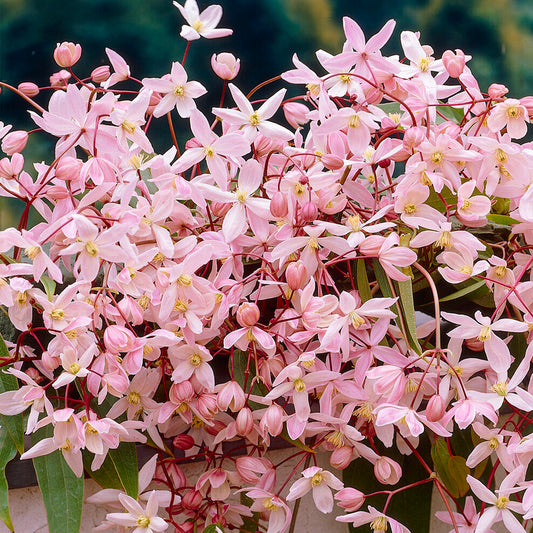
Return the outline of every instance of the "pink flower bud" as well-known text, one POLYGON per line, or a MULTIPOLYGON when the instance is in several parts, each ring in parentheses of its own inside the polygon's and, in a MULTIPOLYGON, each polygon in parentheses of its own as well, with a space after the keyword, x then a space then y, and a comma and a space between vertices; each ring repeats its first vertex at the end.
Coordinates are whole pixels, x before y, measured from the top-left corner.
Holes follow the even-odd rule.
POLYGON ((353 455, 353 451, 352 447, 348 446, 343 446, 335 449, 332 453, 330 457, 330 465, 335 468, 340 469, 344 469, 348 467, 352 460, 353 455))
POLYGON ((55 176, 60 179, 66 181, 75 181, 79 178, 81 170, 83 166, 83 162, 76 158, 69 156, 65 156, 59 160, 55 170, 55 176))
POLYGON ((55 73, 50 76, 50 85, 53 87, 66 87, 71 76, 69 72, 65 70, 62 70, 56 73, 55 73))
POLYGON ((194 396, 195 392, 193 386, 190 381, 182 381, 181 383, 173 383, 169 391, 169 398, 173 403, 178 404, 192 400, 194 396))
POLYGON ((480 352, 484 350, 484 342, 479 340, 478 337, 472 337, 474 338, 465 339, 465 344, 467 348, 475 352, 480 352))
POLYGON ((64 42, 60 44, 58 43, 53 55, 56 62, 59 66, 64 68, 71 67, 80 59, 82 51, 80 44, 76 44, 69 42, 64 42))
POLYGON ((231 209, 232 205, 233 204, 220 202, 213 201, 210 205, 211 211, 214 216, 218 217, 222 217, 231 209))
POLYGON ((381 456, 376 462, 374 466, 374 473, 379 482, 384 484, 395 485, 399 480, 402 474, 402 470, 400 465, 395 461, 385 456, 381 456))
POLYGON ((488 95, 489 95, 491 99, 497 99, 501 98, 506 94, 508 93, 509 89, 505 86, 501 84, 498 84, 494 83, 489 86, 488 91, 488 95))
POLYGON ((236 420, 236 425, 237 433, 242 436, 246 436, 252 432, 254 425, 252 411, 246 407, 239 411, 236 420))
POLYGON ((198 400, 197 407, 199 414, 203 417, 207 419, 212 418, 218 411, 216 398, 215 394, 206 393, 199 395, 198 400))
POLYGON ((260 311, 257 305, 253 303, 249 303, 245 302, 239 306, 238 310, 236 315, 237 321, 243 328, 247 327, 251 327, 255 325, 259 320, 260 316, 260 311))
POLYGON ((296 129, 305 124, 310 120, 306 117, 309 112, 308 107, 301 103, 297 102, 289 102, 283 105, 283 110, 285 117, 287 121, 292 127, 296 129))
POLYGON ((195 444, 194 439, 190 435, 186 434, 181 434, 174 437, 173 442, 173 446, 178 449, 183 450, 187 450, 192 448, 195 444))
POLYGON ((426 418, 431 422, 436 422, 442 419, 444 415, 446 406, 444 399, 438 394, 431 397, 428 402, 426 410, 426 418))
POLYGON ((527 111, 529 117, 531 118, 533 115, 533 96, 527 96, 520 99, 520 103, 527 111))
POLYGON ((107 327, 104 333, 104 342, 108 351, 114 354, 118 354, 120 352, 128 352, 132 350, 134 346, 135 338, 134 334, 128 329, 122 326, 116 325, 112 325, 107 327))
POLYGON ((450 50, 445 51, 442 57, 442 61, 447 72, 453 78, 457 78, 461 75, 464 70, 465 64, 465 55, 463 51, 459 49, 456 49, 455 54, 450 50))
POLYGON ((41 361, 45 369, 46 369, 50 371, 54 371, 60 364, 60 360, 58 356, 55 356, 51 354, 47 351, 43 351, 41 361))
POLYGON ((193 490, 189 490, 191 491, 186 492, 182 498, 181 502, 182 506, 186 509, 193 510, 197 510, 201 504, 203 499, 202 495, 199 491, 193 490))
POLYGON ((383 92, 378 88, 370 86, 366 86, 364 90, 365 99, 365 103, 369 105, 376 105, 380 103, 383 97, 383 92))
POLYGON ((217 76, 224 80, 231 80, 236 77, 240 69, 240 60, 235 58, 233 54, 225 52, 217 54, 213 54, 211 58, 211 65, 213 70, 217 76))
POLYGON ((339 157, 332 154, 325 154, 321 156, 321 161, 324 166, 330 170, 338 170, 344 167, 344 161, 339 157))
POLYGON ((69 197, 69 192, 67 188, 63 186, 55 185, 57 186, 52 186, 48 187, 46 192, 48 197, 52 199, 58 200, 65 199, 69 197))
POLYGON ((277 218, 281 218, 285 217, 288 213, 288 203, 286 195, 280 191, 276 191, 273 195, 270 202, 270 211, 273 216, 277 218))
POLYGON ((245 405, 245 394, 241 386, 235 381, 228 381, 223 387, 217 395, 217 403, 220 410, 225 411, 229 408, 231 411, 236 412, 240 411, 245 405))
POLYGON ((31 367, 27 369, 26 368, 25 372, 29 377, 38 383, 42 382, 44 378, 44 376, 35 368, 31 367))
POLYGON ((217 436, 220 432, 226 428, 226 424, 221 420, 210 420, 211 424, 210 425, 206 425, 205 428, 206 432, 213 436, 217 436))
POLYGON ((107 65, 104 65, 97 67, 92 71, 91 76, 91 80, 95 83, 100 83, 98 84, 105 82, 110 76, 110 67, 107 65))
POLYGON ((282 407, 277 404, 273 404, 267 408, 262 417, 260 423, 260 427, 264 432, 265 428, 271 436, 278 436, 282 431, 283 427, 284 411, 282 407))
POLYGON ((300 260, 295 262, 291 262, 287 267, 285 274, 286 280, 288 285, 290 289, 294 291, 299 289, 304 286, 308 279, 308 272, 304 264, 300 260))
POLYGON ((259 474, 263 474, 273 467, 272 463, 268 459, 246 456, 238 457, 235 463, 236 469, 241 478, 247 483, 257 483, 260 478, 259 474))
POLYGON ((378 166, 381 168, 387 168, 389 167, 391 163, 391 159, 387 158, 383 159, 378 162, 378 166))
POLYGON ((35 83, 29 82, 23 82, 18 85, 18 90, 23 94, 28 97, 33 97, 39 94, 39 88, 35 83))
POLYGON ((404 148, 410 151, 419 146, 426 138, 425 132, 423 128, 419 127, 411 127, 405 131, 403 142, 404 148))
POLYGON ((348 512, 354 512, 358 510, 362 505, 364 503, 365 497, 364 493, 356 489, 349 487, 347 487, 340 490, 336 493, 334 497, 339 502, 338 505, 343 508, 348 512))
POLYGON ((312 202, 306 202, 301 209, 301 216, 304 222, 311 222, 315 220, 318 216, 318 208, 316 204, 312 202))
POLYGON ((29 136, 26 131, 19 130, 8 133, 2 140, 1 147, 2 151, 8 155, 12 155, 21 152, 25 147, 29 136))

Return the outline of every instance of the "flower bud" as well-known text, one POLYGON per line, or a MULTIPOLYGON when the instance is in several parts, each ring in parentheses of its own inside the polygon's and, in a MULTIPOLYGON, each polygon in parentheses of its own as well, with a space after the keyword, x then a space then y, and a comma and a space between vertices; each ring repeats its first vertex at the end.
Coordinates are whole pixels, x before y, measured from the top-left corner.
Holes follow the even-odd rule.
POLYGON ((277 404, 273 404, 267 408, 262 417, 260 423, 260 427, 264 432, 265 428, 271 436, 278 436, 282 432, 283 426, 284 411, 282 407, 277 404))
POLYGON ((211 58, 211 65, 213 70, 217 76, 224 80, 231 80, 236 77, 240 69, 240 60, 236 58, 233 54, 225 52, 217 54, 213 54, 211 58))
POLYGON ((292 127, 296 129, 305 124, 310 120, 306 117, 309 112, 308 107, 301 103, 297 102, 289 102, 283 105, 283 110, 285 117, 287 121, 292 127))
POLYGON ((66 187, 57 185, 55 186, 51 186, 47 188, 46 193, 49 198, 57 200, 65 199, 69 197, 69 191, 66 187))
POLYGON ((348 467, 352 460, 353 455, 353 451, 352 447, 348 446, 343 446, 335 449, 332 453, 330 457, 330 465, 335 468, 340 469, 344 469, 348 467))
POLYGON ((231 209, 232 205, 231 203, 227 203, 214 201, 210 204, 211 211, 213 215, 217 217, 221 217, 225 216, 230 209, 231 209))
POLYGON ((216 414, 218 410, 217 406, 216 395, 208 393, 202 393, 198 398, 197 408, 198 412, 203 418, 207 419, 212 418, 216 414))
POLYGON ((245 405, 245 394, 241 386, 235 381, 228 381, 223 387, 217 395, 217 405, 221 411, 225 411, 229 408, 231 411, 236 412, 240 411, 245 405))
POLYGON ((290 289, 294 291, 299 289, 304 286, 308 279, 308 273, 306 268, 304 264, 300 261, 292 262, 287 266, 285 274, 286 280, 288 285, 290 289))
POLYGON ((395 461, 385 456, 381 456, 376 462, 374 466, 374 473, 379 482, 384 484, 395 485, 399 480, 402 474, 402 470, 400 465, 395 461))
POLYGON ((22 170, 24 163, 24 158, 20 153, 15 153, 10 159, 6 157, 0 160, 0 177, 7 179, 15 179, 22 170))
POLYGON ((39 94, 39 88, 35 83, 29 82, 23 82, 18 85, 18 90, 23 94, 28 97, 33 97, 39 94))
POLYGON ((60 44, 58 43, 56 48, 53 53, 54 59, 59 66, 64 68, 68 67, 72 67, 81 57, 82 49, 80 44, 76 44, 69 42, 64 42, 60 44))
POLYGON ((418 127, 412 127, 406 130, 404 134, 403 143, 405 150, 411 151, 415 148, 419 146, 426 138, 426 136, 423 128, 416 126, 418 127))
POLYGON ((442 56, 442 61, 445 68, 449 75, 453 78, 457 78, 461 75, 464 70, 465 64, 465 55, 463 51, 459 49, 456 49, 455 54, 450 50, 446 50, 442 56))
POLYGON ((173 383, 169 391, 169 398, 173 403, 178 404, 192 400, 195 394, 193 386, 189 380, 178 383, 173 383))
POLYGON ((204 429, 208 433, 213 436, 216 436, 227 427, 225 423, 221 420, 212 420, 211 419, 210 424, 206 425, 204 429))
POLYGON ((520 99, 520 103, 527 111, 529 117, 531 118, 533 115, 533 96, 527 96, 520 99))
POLYGON ((19 130, 8 133, 2 140, 1 147, 2 151, 8 155, 12 155, 21 152, 25 147, 29 136, 26 131, 19 130))
POLYGON ((260 478, 259 474, 263 474, 273 467, 271 462, 268 459, 246 456, 238 457, 235 463, 236 469, 241 478, 247 483, 252 483, 254 484, 258 482, 260 478))
POLYGON ((325 154, 321 156, 321 161, 324 166, 330 170, 338 170, 344 167, 344 161, 339 157, 335 155, 331 154, 325 154))
POLYGON ((426 418, 431 422, 436 422, 442 419, 444 415, 446 406, 444 399, 438 394, 431 397, 428 402, 426 409, 426 418))
POLYGON ((288 203, 286 195, 280 191, 276 191, 273 195, 270 202, 270 211, 272 215, 276 218, 281 218, 285 217, 288 213, 288 203))
POLYGON ((110 76, 110 67, 107 65, 103 65, 95 68, 91 73, 91 80, 95 83, 99 84, 105 82, 110 76))
POLYGON ((45 369, 53 372, 60 364, 60 358, 51 354, 47 351, 46 350, 42 352, 41 362, 42 364, 45 369))
POLYGON ((509 89, 505 86, 501 84, 498 84, 494 83, 490 85, 488 89, 488 93, 491 99, 497 99, 501 98, 506 94, 508 93, 509 89))
POLYGON ((53 87, 66 87, 71 76, 69 72, 65 70, 60 71, 55 73, 50 76, 50 85, 53 87))
POLYGON ((365 97, 365 103, 369 105, 376 105, 380 103, 383 97, 383 92, 378 88, 372 86, 368 86, 363 90, 365 97))
POLYGON ((251 327, 255 325, 259 320, 260 316, 260 311, 257 305, 253 303, 249 303, 245 302, 239 306, 238 310, 236 315, 237 321, 243 328, 247 327, 251 327))
POLYGON ((302 219, 306 222, 311 222, 315 220, 318 216, 318 208, 316 204, 312 202, 306 202, 301 209, 301 215, 302 219))
POLYGON ((183 508, 191 510, 197 510, 201 504, 203 499, 202 494, 198 491, 194 490, 190 490, 183 495, 181 502, 183 508))
POLYGON ((116 325, 109 325, 104 332, 104 342, 108 351, 114 354, 118 354, 120 352, 128 352, 132 350, 134 346, 135 338, 134 334, 128 329, 122 326, 116 325))
POLYGON ((479 340, 478 337, 472 337, 474 338, 465 339, 465 344, 468 349, 475 352, 480 352, 484 350, 484 342, 479 340))
POLYGON ((83 162, 76 158, 69 156, 65 156, 60 159, 56 167, 55 172, 55 176, 60 179, 64 181, 75 181, 79 178, 81 170, 83 166, 83 162))
POLYGON ((334 497, 338 501, 338 505, 343 508, 348 512, 353 512, 358 510, 362 505, 364 503, 365 497, 364 493, 354 488, 349 487, 345 487, 337 492, 334 497))
POLYGON ((236 419, 236 423, 237 433, 242 436, 245 436, 251 433, 253 430, 254 425, 252 411, 246 407, 239 411, 236 419))
POLYGON ((383 159, 378 162, 378 166, 381 168, 387 168, 389 167, 391 163, 391 159, 390 158, 387 158, 383 159))
POLYGON ((192 448, 195 444, 194 440, 190 435, 186 434, 181 434, 174 437, 173 442, 173 446, 178 449, 183 450, 187 450, 192 448))

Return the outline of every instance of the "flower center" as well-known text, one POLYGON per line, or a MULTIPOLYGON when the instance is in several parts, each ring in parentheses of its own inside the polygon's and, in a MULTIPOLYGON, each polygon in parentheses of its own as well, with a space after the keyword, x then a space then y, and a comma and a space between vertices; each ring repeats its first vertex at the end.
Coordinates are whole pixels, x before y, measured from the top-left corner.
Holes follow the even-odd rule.
POLYGON ((386 517, 384 516, 379 516, 370 523, 370 528, 374 531, 386 531, 388 526, 388 522, 386 517))
POLYGON ((311 479, 311 482, 313 486, 317 486, 321 484, 323 480, 323 477, 321 473, 319 472, 318 472, 314 474, 311 479))
POLYGON ((501 510, 506 508, 509 502, 509 498, 505 496, 500 496, 496 501, 495 506, 499 509, 501 510))
POLYGON ((350 311, 348 315, 354 328, 357 329, 362 325, 366 322, 365 321, 359 314, 354 311, 350 311))
POLYGON ((98 252, 98 248, 94 242, 92 241, 88 241, 85 246, 85 249, 86 251, 89 255, 94 257, 97 256, 98 252))
POLYGON ((303 392, 306 390, 306 386, 302 379, 299 378, 294 381, 294 388, 296 392, 303 392))
POLYGON ((351 80, 351 76, 347 74, 344 74, 339 76, 340 80, 345 83, 349 83, 351 80))
POLYGON ((29 247, 25 249, 24 253, 28 258, 33 260, 40 252, 41 251, 39 247, 37 246, 29 246, 29 247))
POLYGON ((63 319, 65 314, 63 310, 61 309, 53 309, 50 314, 51 318, 54 320, 61 320, 63 319))
POLYGON ((174 306, 174 310, 180 312, 185 312, 188 310, 188 306, 186 302, 184 300, 180 299, 177 299, 174 306))
POLYGON ((484 342, 490 339, 491 337, 491 331, 489 326, 484 326, 481 330, 478 336, 478 340, 482 342, 484 342))
POLYGON ((507 268, 504 266, 502 265, 495 268, 495 273, 497 277, 501 278, 505 276, 507 268))
POLYGON ((508 159, 508 157, 506 153, 500 148, 498 148, 495 153, 495 157, 498 162, 501 163, 505 163, 508 159))
POLYGON ((442 162, 443 158, 443 154, 441 152, 437 151, 431 155, 431 159, 433 162, 437 164, 442 162))
POLYGON ((150 524, 150 518, 144 515, 140 515, 137 520, 136 523, 139 527, 148 527, 150 524))
POLYGON ((505 382, 497 382, 489 388, 491 389, 491 390, 504 398, 507 394, 507 386, 505 382))
POLYGON ((249 118, 249 121, 250 125, 255 126, 256 126, 259 124, 260 120, 260 116, 256 113, 252 113, 249 118))
POLYGON ((336 447, 339 448, 343 446, 344 446, 344 436, 341 432, 337 430, 328 434, 325 438, 325 439, 336 447))
POLYGON ((351 116, 348 122, 348 127, 352 128, 356 128, 359 127, 360 123, 360 119, 358 115, 356 114, 355 114, 351 116))
POLYGON ((189 360, 191 365, 197 368, 202 364, 202 360, 201 356, 197 353, 194 353, 190 358, 189 360))
POLYGON ((25 291, 23 292, 19 292, 16 297, 16 301, 18 305, 25 305, 27 302, 27 296, 25 291))
POLYGON ((358 232, 361 230, 361 226, 360 219, 359 215, 353 215, 348 218, 348 222, 354 232, 358 232))
POLYGON ((245 203, 246 199, 246 192, 242 192, 244 191, 237 190, 236 193, 236 198, 239 203, 245 203))
POLYGON ((409 203, 404 206, 404 213, 407 214, 414 214, 416 211, 416 205, 413 203, 409 203))
POLYGON ((195 31, 200 32, 201 29, 203 25, 203 23, 202 21, 198 19, 193 23, 192 27, 195 31))
POLYGON ((494 437, 492 438, 491 438, 488 444, 489 448, 493 449, 494 450, 498 448, 499 446, 498 438, 494 437))
POLYGON ((418 66, 421 72, 427 72, 432 61, 432 59, 428 57, 423 57, 418 60, 418 66))
POLYGON ((506 113, 508 118, 513 119, 518 117, 522 114, 520 110, 516 105, 512 105, 507 108, 506 113))
POLYGON ((204 151, 207 157, 213 157, 215 154, 216 153, 213 147, 211 146, 206 146, 205 148, 204 146, 204 151))
POLYGON ((183 86, 178 86, 174 87, 174 94, 179 97, 181 97, 183 96, 185 91, 183 86))
POLYGON ((140 396, 138 392, 133 391, 129 393, 127 397, 128 401, 131 405, 138 405, 140 402, 141 397, 140 396))
POLYGON ((126 120, 121 124, 121 125, 123 129, 125 129, 127 133, 132 134, 135 132, 136 126, 133 122, 126 120))
POLYGON ((179 285, 185 286, 189 286, 191 285, 193 280, 191 275, 187 274, 181 274, 176 280, 179 285))
POLYGON ((269 511, 274 511, 278 509, 278 507, 274 502, 273 504, 272 498, 267 498, 263 500, 263 506, 269 511))
POLYGON ((73 374, 77 374, 80 370, 81 368, 79 364, 77 363, 72 363, 69 368, 70 373, 73 374))

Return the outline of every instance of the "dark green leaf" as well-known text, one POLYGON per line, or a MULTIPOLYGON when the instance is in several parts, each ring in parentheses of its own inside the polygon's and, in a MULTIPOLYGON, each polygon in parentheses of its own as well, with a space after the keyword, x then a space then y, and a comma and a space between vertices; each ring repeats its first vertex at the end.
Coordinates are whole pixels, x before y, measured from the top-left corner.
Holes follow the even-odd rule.
POLYGON ((457 199, 454 193, 445 187, 440 193, 436 193, 433 189, 425 203, 425 204, 436 209, 442 213, 445 213, 445 205, 443 199, 448 205, 452 205, 457 203, 457 199))
MULTIPOLYGON (((463 109, 451 107, 452 106, 437 106, 437 112, 444 116, 446 119, 451 121, 457 124, 460 124, 464 117, 464 113, 463 109)), ((437 116, 436 123, 441 123, 444 121, 441 117, 437 116)))
POLYGON ((314 450, 306 445, 301 440, 297 439, 292 439, 289 435, 284 425, 282 432, 279 436, 292 445, 310 453, 316 453, 315 450, 314 450))
MULTIPOLYGON (((246 394, 251 393, 251 394, 264 397, 268 392, 264 384, 257 379, 253 380, 256 376, 255 364, 251 353, 240 351, 242 350, 234 350, 232 356, 229 361, 229 371, 233 378, 243 389, 246 394), (248 367, 248 375, 245 373, 248 367)), ((253 410, 266 408, 265 406, 249 400, 248 405, 253 410)))
POLYGON ((411 279, 408 280, 396 282, 400 301, 400 306, 406 328, 407 338, 409 345, 417 354, 422 355, 422 350, 418 340, 416 331, 415 314, 413 292, 411 279))
POLYGON ((17 451, 15 444, 8 432, 4 427, 0 427, 0 518, 12 532, 14 530, 10 515, 8 497, 8 486, 5 474, 5 468, 8 462, 12 460, 15 456, 17 451))
POLYGON ((451 301, 462 297, 470 294, 484 286, 486 287, 486 282, 483 280, 479 280, 449 295, 444 297, 439 300, 441 302, 451 301))
MULTIPOLYGON (((84 482, 83 477, 77 478, 65 461, 60 451, 56 449, 53 453, 43 456, 34 458, 33 462, 38 482, 43 498, 48 520, 49 533, 80 533, 83 502, 84 482)), ((53 427, 49 425, 33 434, 32 439, 33 444, 53 435, 53 427)))
POLYGON ((133 498, 136 499, 138 495, 138 468, 136 448, 134 443, 130 442, 122 442, 117 449, 113 449, 109 450, 108 454, 117 472, 123 487, 127 494, 133 498))
POLYGON ((464 457, 456 456, 452 456, 448 458, 448 463, 447 468, 450 476, 457 488, 457 492, 459 497, 465 496, 469 489, 469 485, 466 478, 470 473, 470 469, 466 465, 466 460, 464 457))
POLYGON ((204 528, 202 533, 224 533, 224 530, 222 526, 218 524, 210 524, 210 525, 205 528, 204 528))
POLYGON ((435 468, 441 481, 456 499, 465 495, 469 488, 466 478, 470 471, 466 465, 466 458, 452 455, 444 439, 438 438, 431 448, 431 454, 435 468))
MULTIPOLYGON (((259 513, 255 511, 251 517, 242 516, 243 524, 240 529, 243 532, 253 532, 257 530, 257 525, 259 522, 259 513)), ((246 493, 240 492, 240 504, 250 508, 254 501, 245 494, 246 493)))
POLYGON ((124 489, 121 482, 117 471, 113 462, 108 455, 99 469, 93 472, 90 466, 94 457, 95 456, 84 449, 83 456, 83 463, 86 471, 101 487, 122 490, 124 489))

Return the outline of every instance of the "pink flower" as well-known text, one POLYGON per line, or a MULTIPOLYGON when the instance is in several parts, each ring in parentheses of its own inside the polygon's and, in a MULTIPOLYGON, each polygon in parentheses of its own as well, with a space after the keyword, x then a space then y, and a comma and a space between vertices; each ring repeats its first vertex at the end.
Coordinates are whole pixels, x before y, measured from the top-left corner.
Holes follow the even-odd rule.
POLYGON ((108 513, 105 519, 114 524, 128 528, 135 528, 132 533, 150 533, 164 531, 169 527, 166 521, 157 516, 159 505, 156 492, 152 490, 145 508, 136 500, 125 494, 119 494, 118 498, 120 502, 128 512, 126 513, 108 513))
POLYGON ((80 44, 75 44, 71 42, 64 42, 60 44, 58 43, 53 55, 54 55, 54 59, 59 66, 64 68, 71 67, 78 61, 81 56, 82 50, 80 44))
POLYGON ((331 513, 334 503, 331 489, 335 490, 339 490, 343 488, 343 483, 331 473, 316 466, 305 469, 302 473, 303 479, 297 480, 291 487, 286 501, 291 501, 300 498, 312 489, 313 499, 318 510, 324 513, 331 513))
POLYGON ((223 37, 230 35, 234 32, 230 29, 216 28, 222 16, 222 7, 219 5, 213 5, 209 6, 200 14, 196 0, 186 0, 183 7, 176 0, 172 3, 180 12, 189 25, 183 25, 180 35, 188 41, 195 40, 204 37, 209 39, 223 37))
POLYGON ((358 527, 366 524, 370 524, 370 528, 375 532, 386 532, 390 524, 392 533, 409 533, 408 529, 395 520, 381 513, 371 506, 368 507, 369 512, 360 511, 337 517, 336 520, 342 522, 351 522, 354 527, 358 527))
POLYGON ((507 132, 511 138, 519 139, 525 136, 527 132, 527 125, 529 118, 526 108, 521 104, 519 100, 509 98, 495 105, 490 114, 487 120, 487 125, 491 131, 498 132, 506 126, 507 132))
POLYGON ((192 110, 196 108, 195 99, 207 92, 204 86, 195 81, 187 81, 188 77, 186 72, 182 65, 178 62, 173 62, 170 75, 159 78, 146 78, 142 80, 143 85, 148 89, 161 93, 164 96, 154 109, 153 116, 160 117, 170 111, 175 107, 181 117, 189 117, 192 110))

